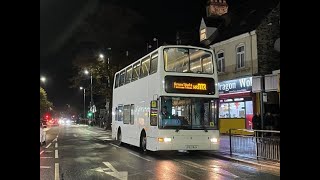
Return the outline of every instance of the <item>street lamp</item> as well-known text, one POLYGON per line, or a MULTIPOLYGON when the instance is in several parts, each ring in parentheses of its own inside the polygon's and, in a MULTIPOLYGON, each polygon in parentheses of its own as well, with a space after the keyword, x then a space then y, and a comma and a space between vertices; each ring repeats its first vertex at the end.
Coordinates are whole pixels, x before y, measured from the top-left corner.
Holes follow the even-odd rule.
POLYGON ((147 43, 147 53, 148 53, 150 48, 152 48, 151 44, 150 46, 149 43, 147 43))
POLYGON ((104 57, 104 55, 103 54, 99 54, 99 56, 102 60, 104 57))
POLYGON ((42 76, 41 78, 40 76, 40 80, 44 83, 46 80, 46 78, 42 76))
POLYGON ((157 49, 158 47, 158 39, 156 38, 154 38, 153 41, 156 41, 157 45, 157 49))
POLYGON ((83 113, 84 113, 83 116, 85 119, 85 93, 86 89, 82 87, 80 87, 80 90, 84 89, 83 90, 83 94, 84 92, 83 98, 84 102, 83 107, 84 108, 83 113))

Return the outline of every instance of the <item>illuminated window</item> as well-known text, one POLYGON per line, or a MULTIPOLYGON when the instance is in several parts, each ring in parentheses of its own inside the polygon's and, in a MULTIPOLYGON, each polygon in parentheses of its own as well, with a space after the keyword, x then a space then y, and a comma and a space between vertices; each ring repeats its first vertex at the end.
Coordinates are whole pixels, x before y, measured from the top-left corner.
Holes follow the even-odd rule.
POLYGON ((224 52, 222 51, 220 52, 218 52, 217 57, 218 57, 217 60, 217 71, 220 72, 224 72, 225 70, 225 61, 224 52))
POLYGON ((130 66, 130 67, 126 69, 126 84, 131 82, 132 74, 132 66, 130 66))
POLYGON ((150 70, 150 74, 156 73, 157 72, 158 58, 158 53, 156 53, 152 55, 151 62, 150 70))
POLYGON ((200 32, 200 41, 202 41, 206 39, 207 38, 206 35, 206 29, 202 29, 200 32))
POLYGON ((240 68, 246 67, 245 66, 245 48, 244 44, 239 45, 236 49, 236 60, 238 70, 240 68))
POLYGON ((132 81, 134 81, 138 79, 139 79, 140 71, 140 62, 137 62, 137 63, 133 65, 133 68, 132 81))
POLYGON ((142 60, 140 74, 140 78, 142 78, 148 76, 149 72, 150 64, 150 57, 146 57, 148 58, 142 60))

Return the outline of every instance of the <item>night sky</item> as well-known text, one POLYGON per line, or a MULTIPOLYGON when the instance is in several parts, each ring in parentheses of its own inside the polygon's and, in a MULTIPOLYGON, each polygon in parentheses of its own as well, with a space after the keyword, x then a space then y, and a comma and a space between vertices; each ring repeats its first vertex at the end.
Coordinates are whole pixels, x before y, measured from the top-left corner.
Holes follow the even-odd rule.
MULTIPOLYGON (((151 40, 156 36, 159 40, 159 44, 164 42, 169 43, 175 42, 175 36, 177 31, 192 32, 193 43, 199 40, 198 33, 201 18, 205 16, 205 0, 151 0, 124 0, 120 1, 116 0, 103 1, 95 0, 40 0, 40 75, 46 76, 47 82, 42 85, 48 93, 49 100, 53 102, 55 106, 59 108, 66 104, 71 104, 72 106, 81 107, 82 101, 82 92, 78 89, 69 88, 70 84, 69 79, 72 75, 72 48, 68 47, 68 43, 73 34, 77 30, 79 22, 82 22, 89 12, 97 10, 106 10, 106 23, 109 21, 111 16, 114 20, 109 32, 112 36, 119 36, 128 37, 127 41, 135 47, 125 47, 125 42, 122 49, 116 47, 113 53, 122 53, 126 49, 133 51, 142 52, 146 50, 146 42, 155 43, 151 40), (117 26, 121 27, 131 22, 122 21, 117 23, 117 18, 120 14, 123 21, 130 18, 133 13, 139 22, 134 29, 137 33, 143 35, 138 39, 127 34, 126 31, 117 31, 117 26), (122 9, 130 10, 130 13, 118 13, 122 9), (108 8, 94 8, 97 6, 104 6, 108 8), (166 22, 165 26, 162 22, 166 22)), ((119 43, 116 38, 112 38, 106 44, 111 47, 119 43)))

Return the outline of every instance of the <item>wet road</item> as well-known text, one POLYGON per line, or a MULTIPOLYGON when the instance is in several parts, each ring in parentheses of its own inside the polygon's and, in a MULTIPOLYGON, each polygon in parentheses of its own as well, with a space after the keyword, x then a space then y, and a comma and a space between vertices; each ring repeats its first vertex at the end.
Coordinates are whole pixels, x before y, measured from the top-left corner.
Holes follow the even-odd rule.
POLYGON ((43 148, 44 150, 40 157, 40 172, 41 179, 59 179, 68 180, 74 179, 78 180, 87 179, 119 179, 123 180, 128 179, 165 179, 172 180, 176 179, 180 180, 189 179, 205 180, 212 179, 280 179, 278 170, 264 168, 218 159, 200 152, 194 153, 164 152, 149 152, 146 154, 141 153, 138 148, 128 145, 116 146, 117 143, 111 139, 111 132, 107 132, 94 127, 81 126, 77 125, 71 125, 51 128, 48 132, 47 141, 47 146, 52 142, 48 148, 43 148))

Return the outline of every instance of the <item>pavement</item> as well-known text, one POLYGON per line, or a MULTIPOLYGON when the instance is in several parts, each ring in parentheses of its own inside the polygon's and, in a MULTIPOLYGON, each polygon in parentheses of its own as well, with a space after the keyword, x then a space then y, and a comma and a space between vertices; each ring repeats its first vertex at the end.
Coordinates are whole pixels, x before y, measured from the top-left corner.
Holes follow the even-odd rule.
POLYGON ((261 167, 271 168, 280 170, 280 162, 273 161, 260 159, 255 158, 247 156, 243 156, 234 154, 230 155, 230 151, 229 146, 230 148, 229 141, 229 136, 227 135, 221 135, 220 138, 220 147, 219 151, 208 151, 202 152, 209 155, 221 158, 227 160, 238 162, 243 162, 241 163, 249 164, 261 167))
POLYGON ((205 152, 185 153, 174 151, 151 152, 143 153, 136 147, 124 144, 120 146, 111 138, 111 131, 106 131, 101 128, 82 125, 71 125, 67 126, 52 127, 47 130, 47 145, 40 148, 40 179, 47 180, 67 180, 75 179, 79 180, 86 179, 153 179, 197 179, 201 180, 214 179, 280 179, 280 173, 277 169, 254 165, 228 159, 224 159, 215 153, 215 154, 205 152))

